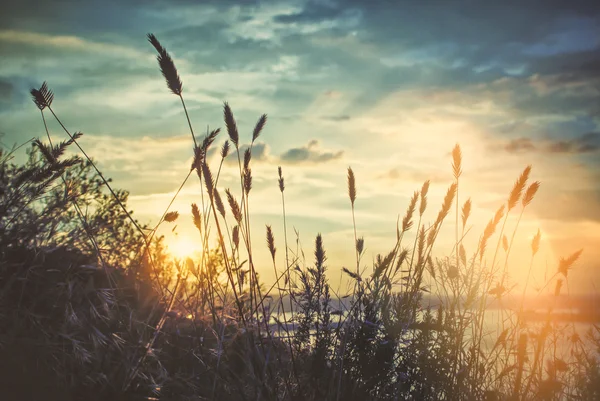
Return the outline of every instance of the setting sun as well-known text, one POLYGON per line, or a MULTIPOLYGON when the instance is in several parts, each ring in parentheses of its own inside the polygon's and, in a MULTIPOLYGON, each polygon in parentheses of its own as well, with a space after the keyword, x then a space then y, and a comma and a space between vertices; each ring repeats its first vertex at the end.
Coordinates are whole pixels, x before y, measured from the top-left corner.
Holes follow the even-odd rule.
POLYGON ((184 236, 182 237, 177 237, 168 243, 167 248, 168 252, 176 258, 180 259, 184 259, 191 256, 195 253, 200 251, 200 246, 199 242, 192 241, 189 237, 184 236))

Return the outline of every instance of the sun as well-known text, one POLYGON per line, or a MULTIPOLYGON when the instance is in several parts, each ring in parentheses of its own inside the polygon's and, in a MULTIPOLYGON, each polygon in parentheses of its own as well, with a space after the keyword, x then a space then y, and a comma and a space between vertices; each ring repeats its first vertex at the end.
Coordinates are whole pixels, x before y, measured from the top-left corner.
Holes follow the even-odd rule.
POLYGON ((176 238, 167 245, 168 252, 176 258, 180 259, 184 259, 193 256, 193 254, 200 251, 199 243, 193 241, 188 237, 185 236, 176 238))

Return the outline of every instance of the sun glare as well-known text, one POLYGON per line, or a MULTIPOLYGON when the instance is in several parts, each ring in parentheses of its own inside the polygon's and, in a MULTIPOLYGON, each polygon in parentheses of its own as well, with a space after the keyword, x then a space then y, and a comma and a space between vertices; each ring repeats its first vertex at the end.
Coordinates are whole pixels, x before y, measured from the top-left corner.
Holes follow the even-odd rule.
POLYGON ((193 241, 187 237, 179 237, 170 242, 167 247, 170 254, 177 258, 182 259, 193 256, 194 253, 200 251, 199 244, 193 241))

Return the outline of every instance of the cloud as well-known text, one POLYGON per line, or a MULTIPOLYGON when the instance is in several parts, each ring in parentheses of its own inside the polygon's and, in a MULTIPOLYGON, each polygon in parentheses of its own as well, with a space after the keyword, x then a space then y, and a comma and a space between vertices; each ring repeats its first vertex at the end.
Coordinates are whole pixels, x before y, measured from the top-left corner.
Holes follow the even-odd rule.
POLYGON ((322 119, 332 121, 347 121, 351 119, 352 118, 348 115, 342 114, 344 115, 337 115, 327 116, 323 116, 322 119))
POLYGON ((342 158, 344 154, 344 150, 334 151, 329 151, 321 149, 320 144, 318 140, 311 140, 306 146, 289 149, 279 156, 281 161, 294 164, 295 163, 324 163, 342 158))
POLYGON ((589 132, 573 139, 559 140, 539 140, 535 142, 532 139, 523 137, 511 140, 503 146, 504 150, 509 153, 539 152, 546 153, 556 153, 575 154, 594 153, 600 151, 600 132, 589 132))
POLYGON ((572 140, 560 140, 551 142, 547 147, 547 151, 550 153, 592 153, 600 150, 600 133, 591 132, 572 140))
MULTIPOLYGON (((271 154, 271 149, 269 145, 263 142, 256 142, 252 147, 252 152, 251 165, 254 163, 269 163, 273 164, 284 163, 292 164, 307 163, 325 163, 331 161, 340 159, 344 153, 342 150, 338 151, 333 151, 322 149, 318 140, 311 140, 307 145, 286 150, 282 154, 278 155, 271 154)), ((238 165, 237 153, 231 150, 226 160, 227 165, 238 165)), ((249 147, 249 144, 240 145, 240 156, 242 159, 245 152, 249 147)), ((209 158, 214 157, 218 154, 217 147, 213 146, 209 151, 209 158)))
MULTIPOLYGON (((275 158, 270 153, 270 146, 263 142, 255 142, 252 147, 251 167, 253 163, 268 162, 273 160, 275 158)), ((225 161, 229 165, 238 165, 238 158, 237 153, 230 142, 230 151, 225 161)), ((239 149, 240 158, 242 162, 246 150, 250 148, 250 144, 242 144, 239 149)), ((220 149, 214 145, 209 151, 208 158, 217 153, 220 160, 220 149)))
POLYGON ((510 153, 518 153, 532 151, 536 150, 536 146, 533 143, 531 139, 527 138, 518 138, 508 142, 504 147, 505 150, 510 153))
POLYGON ((0 42, 14 43, 20 45, 30 45, 42 47, 48 46, 63 50, 69 50, 83 52, 101 53, 113 56, 150 60, 151 56, 149 52, 141 52, 136 49, 120 45, 86 40, 76 36, 70 35, 55 35, 41 34, 33 32, 12 30, 2 30, 0 33, 0 42))
POLYGON ((13 97, 14 95, 14 85, 10 82, 6 80, 2 79, 0 79, 0 104, 5 103, 9 103, 13 97))

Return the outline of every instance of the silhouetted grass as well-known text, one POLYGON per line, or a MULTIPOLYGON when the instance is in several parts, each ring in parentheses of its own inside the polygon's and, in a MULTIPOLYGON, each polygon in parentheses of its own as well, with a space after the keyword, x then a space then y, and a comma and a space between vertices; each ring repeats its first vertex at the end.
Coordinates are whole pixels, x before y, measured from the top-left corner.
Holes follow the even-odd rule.
MULTIPOLYGON (((325 237, 316 236, 313 261, 306 263, 301 246, 288 243, 283 169, 278 168, 278 186, 281 193, 283 244, 267 225, 265 237, 276 279, 271 285, 261 282, 253 255, 253 242, 251 229, 252 146, 268 122, 266 115, 260 116, 252 132, 250 148, 241 152, 239 131, 231 106, 225 102, 223 114, 228 136, 221 149, 219 167, 210 166, 206 157, 221 130, 212 130, 197 142, 182 95, 183 85, 171 56, 154 35, 148 35, 169 90, 181 99, 193 140, 193 163, 183 183, 195 172, 202 192, 199 204, 191 204, 191 215, 202 251, 196 259, 177 260, 165 253, 162 238, 155 235, 159 226, 187 217, 167 207, 155 228, 140 225, 126 208, 127 192, 113 190, 77 141, 81 134, 72 134, 61 124, 69 140, 53 142, 44 120, 46 108, 60 122, 51 106, 54 96, 46 83, 30 92, 42 115, 48 143, 36 140, 24 165, 12 162, 12 152, 0 152, 0 390, 11 400, 142 400, 502 400, 600 400, 599 369, 600 328, 595 325, 587 340, 581 339, 573 324, 561 324, 552 319, 552 303, 539 324, 524 320, 523 307, 528 278, 517 311, 499 310, 497 332, 486 333, 489 305, 511 294, 508 264, 519 222, 540 187, 540 182, 528 183, 532 168, 527 166, 478 238, 476 249, 466 249, 464 240, 469 233, 472 199, 459 203, 463 158, 459 144, 452 151, 453 178, 433 223, 425 222, 430 181, 415 191, 397 228, 395 245, 386 254, 378 255, 370 271, 363 260, 366 239, 359 237, 353 211, 360 206, 360 185, 352 168, 348 168, 349 210, 352 214, 356 268, 342 270, 353 285, 350 294, 337 294, 329 283, 325 237), (238 159, 239 190, 220 187, 219 178, 230 149, 238 159), (437 255, 434 247, 443 225, 454 224, 454 247, 450 255, 437 255), (508 214, 519 213, 513 232, 507 232, 508 214), (84 157, 65 157, 65 151, 74 144, 84 157), (277 266, 277 248, 285 250, 285 266, 277 266), (570 354, 557 345, 568 341, 570 354), (413 241, 405 238, 410 230, 416 234, 413 241), (495 249, 487 248, 497 233, 495 249), (423 295, 436 302, 427 306, 423 295)), ((545 286, 557 300, 581 251, 560 260, 556 272, 545 286)), ((539 229, 531 244, 530 270, 541 241, 539 229)))

